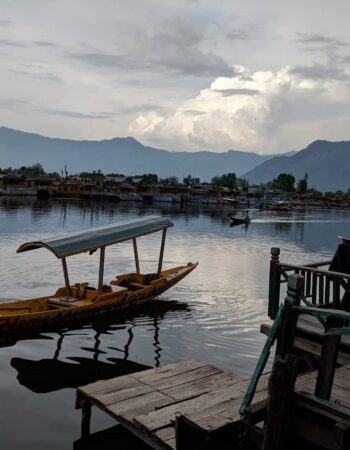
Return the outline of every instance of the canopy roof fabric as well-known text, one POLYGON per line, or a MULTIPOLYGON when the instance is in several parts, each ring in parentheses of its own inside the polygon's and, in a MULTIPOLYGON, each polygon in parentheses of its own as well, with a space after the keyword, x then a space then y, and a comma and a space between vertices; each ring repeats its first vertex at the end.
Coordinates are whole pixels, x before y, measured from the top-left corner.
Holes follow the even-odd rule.
POLYGON ((44 241, 30 242, 21 245, 17 250, 18 253, 44 247, 51 251, 57 258, 62 258, 96 249, 149 234, 171 227, 173 224, 170 220, 156 216, 150 216, 145 218, 107 225, 98 227, 59 238, 52 239, 44 241))

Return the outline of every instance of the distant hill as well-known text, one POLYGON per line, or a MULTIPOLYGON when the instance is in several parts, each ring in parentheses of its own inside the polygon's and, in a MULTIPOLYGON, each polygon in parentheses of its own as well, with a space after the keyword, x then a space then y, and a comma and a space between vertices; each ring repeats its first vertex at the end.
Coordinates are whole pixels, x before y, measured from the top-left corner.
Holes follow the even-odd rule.
POLYGON ((173 152, 145 146, 131 137, 97 141, 79 141, 63 139, 50 138, 35 134, 15 130, 0 126, 0 167, 4 168, 9 166, 16 167, 37 163, 41 163, 46 171, 61 171, 66 164, 69 174, 100 169, 106 173, 121 173, 128 175, 147 173, 155 173, 162 177, 174 175, 180 179, 189 174, 208 181, 214 176, 229 172, 234 172, 239 176, 272 157, 272 155, 265 155, 231 150, 221 153, 207 151, 191 152, 173 152))
POLYGON ((309 187, 313 187, 324 192, 326 191, 347 190, 350 186, 350 141, 331 142, 322 140, 317 140, 304 149, 289 157, 285 156, 276 157, 264 162, 260 165, 244 174, 244 176, 252 183, 265 183, 275 178, 281 173, 285 172, 293 174, 297 180, 302 178, 306 172, 309 178, 308 182, 309 187))

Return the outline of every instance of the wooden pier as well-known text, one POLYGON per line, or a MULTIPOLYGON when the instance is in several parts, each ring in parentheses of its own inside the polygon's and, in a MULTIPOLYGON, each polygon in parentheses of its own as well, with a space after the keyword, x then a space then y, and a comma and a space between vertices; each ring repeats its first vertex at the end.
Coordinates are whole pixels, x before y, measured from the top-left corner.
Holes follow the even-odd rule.
POLYGON ((350 313, 340 309, 344 296, 350 296, 350 275, 326 271, 314 265, 302 266, 279 265, 278 261, 272 261, 270 275, 270 296, 269 313, 274 323, 262 325, 261 330, 268 336, 251 379, 245 380, 196 359, 190 359, 100 382, 81 387, 77 390, 77 407, 82 409, 82 443, 90 434, 91 405, 95 405, 109 415, 152 448, 162 450, 235 449, 244 450, 291 450, 298 446, 307 449, 350 450, 350 313), (275 343, 275 357, 271 373, 263 373, 272 348, 275 343), (283 281, 282 276, 287 279, 288 289, 284 302, 280 303, 280 285, 283 281))
MULTIPOLYGON (((229 437, 227 448, 239 448, 240 435, 242 428, 242 419, 239 409, 249 382, 196 359, 189 359, 156 368, 91 384, 78 389, 77 406, 82 408, 83 413, 82 428, 82 438, 89 436, 91 405, 97 406, 154 449, 160 449, 225 448, 225 443, 229 437), (215 447, 219 442, 221 447, 215 447)), ((299 412, 293 416, 290 427, 295 435, 299 434, 306 438, 316 438, 319 444, 327 444, 321 448, 350 448, 348 447, 328 447, 337 432, 350 430, 350 393, 348 387, 350 379, 350 364, 336 369, 331 400, 333 408, 329 408, 326 404, 315 405, 312 401, 317 379, 317 371, 298 376, 295 386, 296 407, 299 412), (324 426, 320 429, 316 422, 311 424, 310 414, 316 415, 328 423, 328 428, 324 426)), ((250 429, 248 439, 254 442, 262 442, 263 428, 261 424, 266 415, 266 404, 268 397, 268 381, 271 374, 266 374, 261 377, 252 403, 247 412, 245 420, 250 429)))

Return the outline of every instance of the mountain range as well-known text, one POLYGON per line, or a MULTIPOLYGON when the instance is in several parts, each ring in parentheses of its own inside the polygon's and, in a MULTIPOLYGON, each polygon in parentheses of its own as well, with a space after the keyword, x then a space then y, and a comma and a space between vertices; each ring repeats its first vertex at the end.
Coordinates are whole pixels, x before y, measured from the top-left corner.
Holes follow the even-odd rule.
POLYGON ((179 152, 163 150, 145 146, 132 137, 120 138, 97 141, 80 141, 45 137, 37 134, 23 132, 0 126, 0 167, 17 167, 40 162, 46 171, 61 171, 66 164, 69 174, 101 169, 103 173, 121 173, 127 175, 131 175, 147 173, 155 173, 162 178, 174 175, 181 179, 189 174, 208 182, 213 176, 221 175, 230 171, 235 172, 238 176, 252 169, 273 156, 232 150, 221 153, 207 151, 191 152, 179 152))
POLYGON ((292 173, 297 180, 303 178, 306 172, 308 176, 308 186, 313 187, 324 192, 331 191, 341 190, 345 191, 350 188, 350 141, 331 142, 323 140, 316 140, 304 149, 290 156, 279 156, 264 162, 243 175, 253 184, 265 183, 274 179, 281 173, 292 173))
POLYGON ((13 167, 15 168, 40 162, 46 171, 61 171, 66 166, 70 174, 101 169, 105 173, 122 173, 126 175, 133 175, 147 173, 156 173, 159 177, 177 176, 180 180, 189 174, 199 178, 203 181, 208 181, 214 176, 234 171, 238 176, 246 178, 253 184, 265 183, 274 179, 282 172, 292 173, 297 180, 308 174, 308 185, 323 191, 347 190, 350 186, 350 141, 332 142, 320 140, 313 142, 303 150, 275 155, 262 155, 257 153, 234 150, 219 153, 207 151, 190 152, 161 150, 143 145, 135 139, 131 137, 97 141, 87 140, 81 141, 46 137, 36 134, 0 127, 0 168, 13 167))

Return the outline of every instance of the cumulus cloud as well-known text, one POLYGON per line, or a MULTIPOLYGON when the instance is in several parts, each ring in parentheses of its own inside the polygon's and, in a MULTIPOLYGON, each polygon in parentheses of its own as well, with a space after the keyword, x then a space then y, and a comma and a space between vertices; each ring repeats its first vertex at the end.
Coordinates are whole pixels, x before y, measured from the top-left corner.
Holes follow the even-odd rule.
MULTIPOLYGON (((302 71, 286 67, 276 71, 262 71, 252 72, 241 66, 234 67, 236 75, 229 77, 219 77, 207 88, 200 91, 198 95, 186 101, 173 110, 161 111, 151 111, 139 114, 136 120, 130 124, 129 132, 137 138, 147 142, 160 143, 170 142, 176 147, 180 142, 188 148, 201 149, 224 150, 230 148, 248 150, 278 151, 285 142, 285 136, 289 135, 288 127, 295 127, 295 122, 313 121, 312 130, 316 129, 314 121, 327 119, 326 115, 331 111, 332 119, 337 120, 337 114, 350 114, 350 108, 342 95, 346 89, 348 99, 350 88, 338 78, 320 77, 313 79, 301 75, 302 71)), ((299 135, 294 140, 298 141, 299 135)), ((304 135, 304 139, 310 139, 304 135)))

